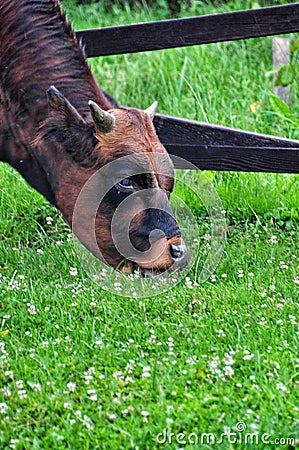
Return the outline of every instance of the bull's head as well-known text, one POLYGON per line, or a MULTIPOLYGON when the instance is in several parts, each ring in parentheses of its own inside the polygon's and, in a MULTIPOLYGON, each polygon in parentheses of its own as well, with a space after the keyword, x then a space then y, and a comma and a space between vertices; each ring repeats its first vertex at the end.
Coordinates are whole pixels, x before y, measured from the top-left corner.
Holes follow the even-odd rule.
POLYGON ((144 273, 158 272, 186 266, 189 254, 170 206, 169 197, 174 187, 174 169, 171 159, 158 138, 153 124, 153 120, 157 106, 156 102, 145 111, 125 108, 117 108, 106 111, 101 108, 93 101, 89 101, 90 118, 84 119, 56 88, 51 88, 48 92, 51 115, 42 128, 42 140, 60 148, 58 152, 68 153, 68 160, 63 159, 56 173, 54 184, 57 205, 83 244, 96 256, 115 268, 128 272, 139 270, 144 273))

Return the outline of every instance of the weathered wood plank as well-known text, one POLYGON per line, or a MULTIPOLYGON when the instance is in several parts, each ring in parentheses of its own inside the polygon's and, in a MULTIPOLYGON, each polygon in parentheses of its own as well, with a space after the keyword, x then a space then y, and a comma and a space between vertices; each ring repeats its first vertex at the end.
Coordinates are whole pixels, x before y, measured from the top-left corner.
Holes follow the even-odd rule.
MULTIPOLYGON (((191 162, 197 167, 203 170, 215 170, 261 172, 294 173, 299 173, 299 141, 279 138, 272 136, 247 132, 226 127, 219 126, 162 115, 157 115, 154 122, 160 139, 170 153, 191 162)), ((183 164, 176 164, 177 168, 187 167, 183 164)))
POLYGON ((179 118, 160 114, 155 115, 154 123, 158 134, 163 143, 172 144, 183 144, 192 145, 199 144, 203 146, 219 145, 244 146, 254 147, 259 145, 263 147, 295 147, 299 149, 299 141, 267 135, 245 131, 228 127, 210 124, 197 121, 179 118))
POLYGON ((138 52, 195 45, 200 44, 227 41, 289 33, 299 31, 299 3, 287 5, 212 15, 130 25, 77 31, 77 36, 82 42, 88 57, 138 52))
MULTIPOLYGON (((256 147, 216 146, 202 146, 198 145, 190 146, 172 144, 165 146, 170 154, 183 158, 202 170, 235 171, 252 172, 295 173, 299 174, 299 148, 284 148, 256 147)), ((190 168, 188 164, 178 163, 175 159, 175 164, 176 168, 190 168)))

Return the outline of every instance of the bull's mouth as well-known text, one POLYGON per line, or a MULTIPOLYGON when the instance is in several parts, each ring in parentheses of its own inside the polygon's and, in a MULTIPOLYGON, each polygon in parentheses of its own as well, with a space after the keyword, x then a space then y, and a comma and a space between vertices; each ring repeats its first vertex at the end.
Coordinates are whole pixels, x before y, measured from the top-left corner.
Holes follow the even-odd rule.
POLYGON ((128 261, 126 265, 121 269, 122 273, 140 278, 154 278, 160 276, 164 278, 168 275, 172 274, 175 272, 181 270, 188 265, 180 266, 174 263, 170 267, 154 268, 144 268, 137 264, 136 262, 128 261))
POLYGON ((165 268, 159 269, 151 269, 143 268, 137 264, 135 263, 133 263, 133 276, 134 274, 136 275, 143 278, 153 278, 159 276, 159 275, 168 273, 171 271, 171 267, 170 269, 165 268))
POLYGON ((138 264, 135 262, 127 260, 125 264, 121 267, 118 270, 124 274, 125 274, 130 277, 145 278, 154 278, 160 275, 164 274, 164 276, 172 271, 172 267, 170 268, 165 267, 161 268, 146 268, 142 267, 138 264))

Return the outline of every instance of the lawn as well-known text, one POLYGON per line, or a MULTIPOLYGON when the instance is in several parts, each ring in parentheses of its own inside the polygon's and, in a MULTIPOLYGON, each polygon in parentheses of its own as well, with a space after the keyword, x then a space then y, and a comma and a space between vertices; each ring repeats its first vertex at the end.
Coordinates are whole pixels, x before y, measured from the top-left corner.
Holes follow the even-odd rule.
MULTIPOLYGON (((228 231, 223 253, 215 272, 204 282, 198 282, 198 270, 212 246, 211 220, 204 203, 178 181, 175 193, 186 202, 198 229, 194 251, 198 244, 200 262, 172 289, 159 294, 148 287, 141 298, 123 296, 104 290, 88 276, 80 261, 69 230, 58 212, 26 184, 13 169, 1 163, 0 220, 0 449, 144 450, 165 449, 247 449, 294 448, 298 432, 299 402, 298 309, 299 287, 299 175, 210 172, 178 172, 178 176, 199 190, 206 179, 217 193, 228 231)), ((99 83, 122 104, 143 108, 158 99, 159 112, 284 137, 299 138, 299 96, 296 81, 291 86, 291 107, 287 116, 277 109, 273 100, 271 37, 235 42, 93 59, 90 63, 99 83)), ((170 18, 162 0, 153 8, 122 9, 115 4, 108 13, 101 4, 75 6, 75 0, 63 0, 63 7, 76 29, 170 18)), ((194 0, 189 10, 184 8, 180 16, 195 15, 257 7, 258 1, 231 1, 211 4, 194 0)), ((294 66, 298 68, 298 46, 294 45, 292 55, 294 66)), ((291 36, 292 44, 296 43, 297 36, 291 36)), ((288 3, 273 1, 271 5, 288 3)))

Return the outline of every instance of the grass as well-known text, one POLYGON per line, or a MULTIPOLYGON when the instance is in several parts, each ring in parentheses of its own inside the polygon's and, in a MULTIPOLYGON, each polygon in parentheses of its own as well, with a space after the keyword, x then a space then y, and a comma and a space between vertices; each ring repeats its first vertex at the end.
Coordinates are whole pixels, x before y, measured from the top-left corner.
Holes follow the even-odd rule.
MULTIPOLYGON (((2 449, 131 449, 274 448, 295 448, 287 439, 298 437, 298 323, 299 265, 298 244, 299 224, 298 175, 207 172, 207 176, 216 189, 226 213, 228 236, 223 256, 213 276, 199 286, 194 282, 195 271, 168 293, 138 299, 123 297, 106 292, 90 280, 79 263, 67 228, 57 211, 35 192, 9 166, 1 165, 0 239, 0 417, 0 441, 2 449), (253 444, 246 443, 246 433, 253 433, 253 444), (220 436, 229 431, 238 435, 220 436)), ((259 132, 295 138, 299 135, 294 123, 278 114, 270 100, 272 93, 271 38, 245 41, 142 54, 94 59, 91 65, 102 86, 123 104, 145 108, 156 98, 161 112, 259 132)), ((161 2, 159 8, 132 11, 114 6, 110 13, 105 13, 100 3, 76 7, 73 0, 65 0, 63 4, 76 29, 166 18, 168 13, 161 2)), ((202 258, 209 249, 210 221, 204 206, 178 186, 176 192, 186 200, 198 223, 202 258)), ((224 5, 193 2, 192 11, 183 11, 182 15, 208 13, 256 6, 257 2, 245 1, 230 2, 224 5)), ((298 93, 295 84, 291 87, 291 115, 298 118, 298 93)), ((199 174, 191 173, 189 177, 196 185, 199 174)))

